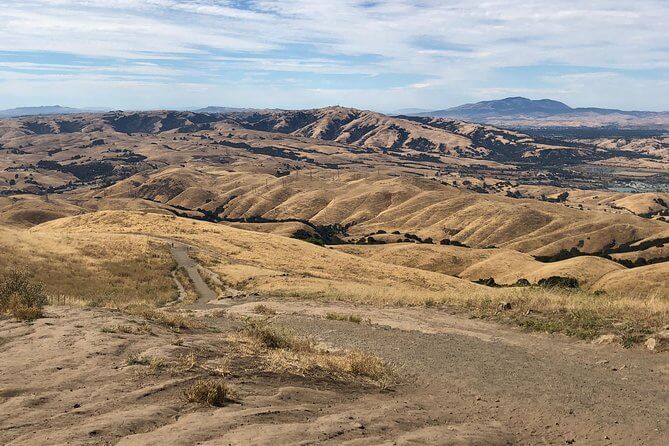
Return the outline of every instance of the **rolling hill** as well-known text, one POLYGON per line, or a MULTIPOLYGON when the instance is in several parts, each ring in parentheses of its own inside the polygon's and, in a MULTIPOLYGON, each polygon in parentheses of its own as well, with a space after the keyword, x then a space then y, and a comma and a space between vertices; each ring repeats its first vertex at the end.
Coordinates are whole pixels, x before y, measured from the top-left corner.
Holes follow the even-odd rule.
POLYGON ((301 175, 294 173, 285 177, 177 168, 170 168, 153 174, 129 178, 96 194, 104 199, 121 198, 149 200, 185 210, 205 212, 208 216, 224 220, 241 221, 258 225, 299 220, 322 226, 343 225, 351 239, 373 236, 379 231, 417 234, 421 238, 431 238, 436 243, 447 238, 473 247, 499 246, 539 255, 552 255, 563 249, 577 248, 585 252, 598 252, 610 246, 634 242, 661 232, 667 224, 634 216, 573 209, 556 204, 527 199, 516 199, 464 191, 429 179, 407 177, 369 176, 356 173, 301 175))

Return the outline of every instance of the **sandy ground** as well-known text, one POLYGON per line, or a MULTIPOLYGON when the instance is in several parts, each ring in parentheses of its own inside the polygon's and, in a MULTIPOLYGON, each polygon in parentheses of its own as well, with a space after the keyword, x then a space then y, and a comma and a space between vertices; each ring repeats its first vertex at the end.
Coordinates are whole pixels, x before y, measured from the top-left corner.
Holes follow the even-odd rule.
POLYGON ((394 365, 401 382, 389 391, 355 382, 263 372, 245 363, 225 341, 226 335, 240 328, 236 316, 251 315, 256 302, 229 299, 214 307, 226 307, 228 316, 218 317, 198 311, 208 327, 179 333, 132 317, 101 309, 48 308, 51 317, 28 324, 0 320, 0 444, 182 444, 366 444, 621 444, 661 445, 667 434, 667 375, 669 371, 666 354, 652 354, 640 349, 625 350, 613 345, 593 345, 556 336, 528 334, 501 326, 461 318, 431 309, 375 309, 345 305, 296 302, 264 302, 278 311, 272 322, 311 336, 333 347, 358 348, 375 352, 394 365), (184 402, 180 394, 193 380, 222 369, 239 398, 224 408, 207 408, 184 402), (372 321, 359 324, 323 319, 321 315, 329 311, 359 314, 372 321), (128 358, 135 356, 163 358, 164 366, 128 365, 128 358), (201 365, 188 371, 178 364, 191 352, 201 365), (130 333, 101 330, 118 326, 133 327, 130 333))

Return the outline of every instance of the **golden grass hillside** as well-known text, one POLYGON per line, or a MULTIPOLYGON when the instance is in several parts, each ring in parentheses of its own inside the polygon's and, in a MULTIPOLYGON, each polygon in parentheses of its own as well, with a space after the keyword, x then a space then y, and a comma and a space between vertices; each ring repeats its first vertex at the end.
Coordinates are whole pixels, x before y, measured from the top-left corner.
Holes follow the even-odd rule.
POLYGON ((464 280, 441 274, 372 261, 293 239, 232 228, 227 226, 156 214, 114 211, 104 211, 49 222, 31 229, 29 233, 60 232, 103 237, 107 234, 140 234, 180 240, 200 248, 198 257, 233 287, 277 295, 340 298, 376 303, 420 303, 426 300, 446 300, 448 296, 478 292, 485 288, 464 280))
MULTIPOLYGON (((545 263, 537 261, 530 255, 507 249, 480 249, 424 244, 400 243, 402 244, 370 245, 346 245, 336 246, 338 250, 382 262, 433 271, 474 281, 491 278, 498 284, 509 285, 516 283, 520 279, 526 279, 532 283, 554 276, 570 277, 578 280, 581 286, 588 288, 608 274, 627 269, 614 261, 598 257, 586 256, 578 257, 556 262, 545 263)), ((612 287, 610 291, 624 291, 622 284, 618 287, 612 287)), ((662 288, 663 284, 658 283, 656 289, 662 288)))
MULTIPOLYGON (((180 240, 193 246, 191 253, 199 262, 219 275, 231 288, 278 297, 339 300, 377 305, 445 305, 486 317, 501 318, 538 330, 559 331, 584 337, 591 337, 603 331, 652 333, 668 323, 669 297, 662 289, 634 293, 613 291, 601 296, 589 292, 536 288, 488 288, 445 274, 381 262, 288 238, 233 228, 223 225, 149 213, 114 211, 103 211, 52 221, 22 232, 25 237, 36 241, 20 242, 38 249, 39 241, 65 237, 75 240, 112 244, 122 257, 122 251, 137 252, 131 245, 143 239, 145 243, 156 243, 164 249, 168 239, 180 240), (499 313, 499 302, 510 302, 511 308, 499 313)), ((166 281, 169 277, 168 261, 163 268, 149 268, 153 275, 161 272, 166 281)), ((64 254, 66 258, 80 256, 79 247, 64 254)), ((136 263, 133 269, 141 269, 136 263)))
POLYGON ((665 262, 631 269, 623 269, 603 276, 593 285, 593 289, 611 292, 623 292, 632 295, 654 294, 665 295, 669 294, 669 263, 665 262))
POLYGON ((625 270, 625 267, 613 261, 598 257, 586 256, 577 257, 557 262, 543 263, 520 253, 511 254, 507 252, 492 255, 489 259, 465 269, 459 276, 473 281, 493 277, 498 284, 514 284, 520 279, 526 279, 532 283, 536 283, 543 279, 553 276, 568 277, 577 279, 580 285, 588 288, 601 278, 606 275, 616 271, 625 270))
POLYGON ((368 236, 380 230, 413 233, 439 241, 447 237, 477 248, 493 246, 539 255, 550 255, 575 246, 585 252, 597 252, 612 244, 630 243, 655 235, 667 229, 665 224, 630 215, 573 209, 560 204, 475 193, 444 185, 432 179, 415 177, 394 177, 356 173, 317 173, 313 175, 294 173, 286 177, 277 178, 270 175, 209 170, 198 171, 170 168, 163 171, 123 181, 104 192, 105 196, 144 198, 194 209, 201 208, 231 219, 261 217, 271 220, 301 219, 322 225, 341 224, 350 226, 348 231, 352 237, 368 236))
POLYGON ((669 209, 668 205, 669 201, 669 193, 641 193, 639 194, 627 195, 627 196, 614 201, 612 204, 617 207, 626 209, 636 214, 655 213, 669 209))
POLYGON ((26 271, 37 281, 42 283, 55 303, 66 303, 120 306, 131 303, 143 303, 152 306, 160 306, 176 298, 177 292, 170 274, 175 265, 165 243, 158 242, 136 235, 69 233, 61 231, 34 231, 0 228, 0 272, 15 270, 26 271))
POLYGON ((458 276, 466 269, 487 259, 500 251, 495 249, 480 249, 441 245, 404 243, 393 243, 381 245, 338 245, 333 247, 340 251, 377 261, 437 272, 453 276, 458 276))
POLYGON ((19 228, 33 226, 48 221, 68 216, 75 215, 82 212, 80 208, 56 196, 38 196, 25 194, 6 197, 0 197, 0 226, 9 226, 19 228))

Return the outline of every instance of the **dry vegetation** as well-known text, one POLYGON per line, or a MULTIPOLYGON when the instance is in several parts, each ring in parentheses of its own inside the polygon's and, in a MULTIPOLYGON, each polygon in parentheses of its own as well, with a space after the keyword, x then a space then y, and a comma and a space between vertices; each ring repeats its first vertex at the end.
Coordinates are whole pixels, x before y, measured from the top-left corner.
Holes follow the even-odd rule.
MULTIPOLYGON (((272 235, 245 231, 220 225, 159 215, 122 212, 103 212, 59 220, 36 227, 30 234, 51 233, 55 231, 73 234, 82 239, 98 239, 121 236, 116 234, 127 232, 159 235, 185 241, 199 248, 194 254, 199 262, 218 275, 229 286, 249 293, 256 292, 279 297, 318 300, 336 300, 375 305, 412 305, 443 306, 472 312, 475 316, 490 317, 513 322, 537 330, 562 332, 587 338, 606 332, 627 333, 641 333, 658 331, 669 322, 669 297, 661 286, 650 292, 599 292, 536 287, 490 288, 440 273, 380 262, 295 240, 272 235), (510 302, 511 310, 498 311, 500 302, 510 302)), ((629 285, 634 286, 643 281, 629 276, 629 285)), ((165 271, 171 265, 165 261, 165 271)))
POLYGON ((117 308, 129 314, 137 316, 142 318, 162 325, 177 331, 187 329, 203 328, 204 324, 196 319, 175 312, 157 309, 144 304, 133 304, 117 308))
POLYGON ((0 271, 19 269, 28 271, 35 280, 43 284, 53 303, 119 307, 133 303, 141 302, 154 307, 162 305, 175 299, 177 294, 170 273, 175 266, 165 243, 153 241, 144 236, 103 234, 89 236, 84 234, 73 235, 59 232, 0 231, 0 249, 6 254, 0 257, 0 271))
POLYGON ((254 307, 254 312, 257 314, 269 316, 276 315, 276 311, 272 308, 266 305, 262 304, 259 304, 254 307))
POLYGON ((0 277, 0 316, 5 315, 10 315, 20 320, 33 320, 42 316, 42 310, 48 300, 47 296, 41 283, 33 281, 27 273, 14 270, 0 277))
POLYGON ((234 335, 229 339, 239 344, 242 352, 261 355, 265 360, 267 366, 271 370, 276 372, 315 376, 321 376, 346 381, 353 379, 362 379, 381 387, 387 387, 393 382, 394 376, 390 368, 377 356, 369 353, 358 351, 342 351, 334 352, 318 347, 312 340, 300 337, 283 329, 270 326, 267 322, 261 321, 248 320, 240 333, 234 335))
POLYGON ((326 319, 357 323, 362 323, 362 317, 358 315, 352 314, 347 314, 331 312, 326 314, 326 319))
POLYGON ((231 390, 224 380, 218 379, 214 380, 211 379, 207 380, 200 380, 196 382, 184 391, 183 394, 184 399, 188 402, 208 405, 218 407, 222 407, 228 403, 233 401, 231 390))

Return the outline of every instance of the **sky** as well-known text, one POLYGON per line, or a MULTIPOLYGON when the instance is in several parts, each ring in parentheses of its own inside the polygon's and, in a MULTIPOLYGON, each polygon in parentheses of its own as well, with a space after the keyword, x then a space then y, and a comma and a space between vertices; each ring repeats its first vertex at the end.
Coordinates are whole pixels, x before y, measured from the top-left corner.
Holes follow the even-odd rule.
POLYGON ((515 96, 558 99, 572 106, 593 106, 643 110, 669 110, 669 0, 171 0, 0 0, 0 108, 57 104, 76 107, 106 107, 116 109, 176 109, 215 106, 278 108, 307 108, 338 105, 390 112, 404 108, 439 109, 471 102, 515 96))

